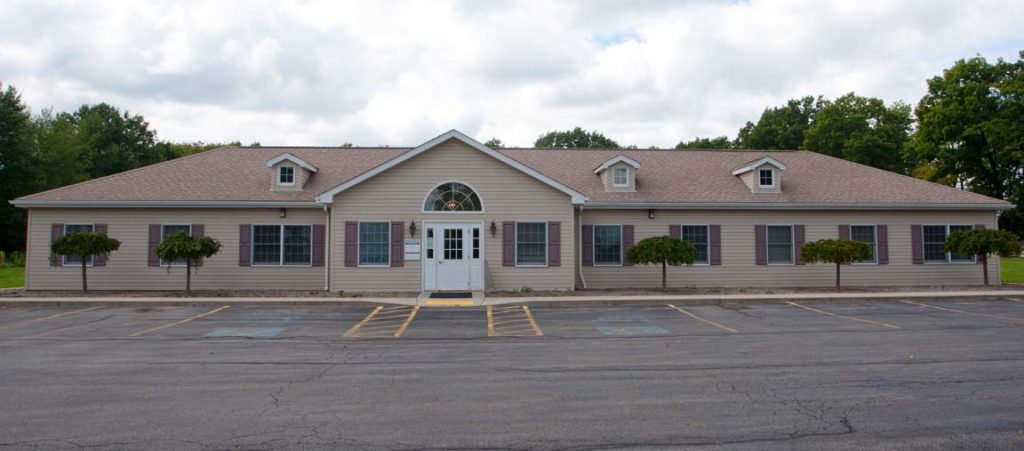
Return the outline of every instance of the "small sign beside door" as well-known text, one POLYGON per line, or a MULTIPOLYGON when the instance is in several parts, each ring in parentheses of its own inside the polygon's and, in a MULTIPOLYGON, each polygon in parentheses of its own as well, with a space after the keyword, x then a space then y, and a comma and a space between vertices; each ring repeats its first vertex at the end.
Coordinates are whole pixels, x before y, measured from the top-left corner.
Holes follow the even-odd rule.
POLYGON ((404 259, 407 261, 420 261, 420 239, 404 239, 404 259))

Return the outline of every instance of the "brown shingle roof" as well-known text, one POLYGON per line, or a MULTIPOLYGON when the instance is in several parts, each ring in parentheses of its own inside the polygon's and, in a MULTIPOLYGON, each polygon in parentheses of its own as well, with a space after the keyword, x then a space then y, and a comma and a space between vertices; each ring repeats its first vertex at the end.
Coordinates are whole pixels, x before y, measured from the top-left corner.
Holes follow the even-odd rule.
MULTIPOLYGON (((498 149, 502 153, 588 196, 590 202, 663 203, 746 203, 871 204, 977 204, 1004 205, 1004 201, 806 151, 592 150, 498 149), (787 165, 787 170, 781 174, 782 194, 755 194, 730 170, 763 156, 771 156, 787 165), (637 193, 606 192, 593 168, 618 155, 624 155, 639 162, 641 167, 637 172, 637 193)), ((316 196, 408 150, 398 148, 227 147, 23 197, 17 200, 75 201, 313 201, 316 196), (287 151, 319 168, 302 191, 270 191, 271 175, 265 166, 266 161, 287 151)))

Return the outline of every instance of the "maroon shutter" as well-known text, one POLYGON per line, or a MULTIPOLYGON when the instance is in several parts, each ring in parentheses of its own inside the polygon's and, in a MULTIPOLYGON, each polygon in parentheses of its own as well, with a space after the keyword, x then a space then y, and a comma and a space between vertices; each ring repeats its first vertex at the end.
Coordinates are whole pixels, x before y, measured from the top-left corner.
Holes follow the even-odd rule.
POLYGON ((876 225, 877 241, 876 245, 877 259, 878 264, 889 264, 887 225, 880 224, 876 225))
MULTIPOLYGON (((59 224, 55 223, 51 225, 51 243, 63 236, 64 232, 64 224, 59 224)), ((62 266, 63 260, 62 255, 51 253, 49 259, 50 266, 62 266)))
POLYGON ((709 225, 709 263, 713 266, 721 266, 721 225, 709 225))
POLYGON ((593 225, 582 225, 582 248, 581 250, 582 254, 583 266, 594 266, 593 241, 593 225))
POLYGON ((345 267, 358 267, 358 235, 359 231, 358 222, 354 221, 345 221, 345 232, 344 251, 345 267))
POLYGON ((681 225, 670 225, 669 228, 669 236, 678 239, 682 239, 681 225))
POLYGON ((511 221, 504 221, 502 224, 502 262, 503 266, 510 267, 515 266, 515 222, 511 221))
MULTIPOLYGON (((205 236, 205 224, 191 224, 191 230, 192 236, 197 238, 205 236)), ((194 263, 195 266, 199 267, 203 266, 204 261, 205 260, 201 258, 194 263)))
POLYGON ((241 224, 239 234, 239 266, 244 267, 252 266, 252 224, 241 224))
POLYGON ((623 251, 622 260, 624 266, 632 266, 632 262, 629 261, 628 256, 628 252, 634 245, 634 225, 622 225, 622 253, 623 251))
POLYGON ((560 222, 555 221, 548 223, 548 266, 557 267, 561 265, 561 245, 560 222))
POLYGON ((851 238, 850 225, 844 224, 839 224, 838 227, 838 238, 842 240, 850 240, 851 238))
MULTIPOLYGON (((97 255, 93 257, 93 267, 99 267, 106 266, 107 262, 107 256, 103 255, 97 255)), ((94 224, 94 231, 102 234, 107 235, 108 231, 108 224, 94 224)))
POLYGON ((802 254, 802 249, 805 239, 805 225, 794 225, 794 242, 795 264, 800 265, 804 265, 802 254))
POLYGON ((912 264, 924 264, 923 239, 923 232, 922 225, 914 224, 916 225, 911 225, 912 264))
POLYGON ((147 263, 149 267, 159 267, 160 260, 156 253, 156 247, 160 244, 161 230, 161 224, 149 224, 148 229, 148 245, 147 249, 148 263, 147 263))
POLYGON ((391 251, 391 267, 404 267, 404 222, 398 221, 393 221, 391 224, 391 241, 390 245, 391 251))
POLYGON ((325 258, 326 228, 324 224, 315 224, 312 226, 311 249, 311 263, 313 267, 320 267, 324 266, 325 258))
POLYGON ((755 225, 755 265, 767 265, 767 230, 766 225, 755 225))

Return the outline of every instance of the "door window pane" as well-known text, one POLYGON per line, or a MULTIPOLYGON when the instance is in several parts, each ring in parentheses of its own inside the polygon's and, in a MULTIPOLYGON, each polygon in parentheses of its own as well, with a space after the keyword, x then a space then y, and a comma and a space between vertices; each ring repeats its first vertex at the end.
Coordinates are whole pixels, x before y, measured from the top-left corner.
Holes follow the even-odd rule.
POLYGON ((278 225, 253 225, 253 264, 260 265, 280 265, 280 237, 281 227, 278 225))
MULTIPOLYGON (((183 232, 189 235, 191 234, 191 225, 162 225, 162 232, 161 243, 168 238, 183 232)), ((168 266, 169 263, 172 266, 185 266, 187 261, 183 258, 170 262, 163 260, 160 261, 161 266, 168 266)))
POLYGON ((434 259, 434 229, 431 227, 427 228, 425 245, 426 249, 426 259, 434 259))
POLYGON ((459 228, 452 229, 450 228, 443 228, 443 256, 444 260, 462 260, 463 256, 463 229, 459 228))
POLYGON ((389 265, 390 233, 389 232, 390 224, 386 222, 375 222, 371 223, 359 223, 359 264, 364 265, 389 265))
POLYGON ((473 230, 473 254, 472 259, 480 259, 480 229, 476 226, 473 230))
POLYGON ((594 263, 600 265, 621 265, 622 262, 621 257, 622 248, 621 235, 621 226, 617 225, 598 225, 594 227, 594 263))
POLYGON ((706 264, 709 262, 708 251, 708 226, 703 226, 683 225, 681 228, 681 239, 689 242, 694 245, 697 251, 697 259, 695 263, 702 264, 706 264))
POLYGON ((285 225, 283 241, 284 257, 283 264, 288 265, 307 265, 311 264, 311 226, 305 225, 285 225))
POLYGON ((516 264, 521 265, 542 265, 546 264, 546 223, 516 223, 516 264))
POLYGON ((767 262, 770 264, 790 264, 794 263, 792 233, 792 226, 767 226, 767 262))
POLYGON ((876 248, 876 239, 875 226, 871 225, 853 225, 850 229, 850 239, 853 241, 862 242, 868 244, 871 248, 871 258, 858 262, 862 263, 871 262, 875 262, 876 248))
MULTIPOLYGON (((93 232, 93 224, 66 224, 64 227, 64 234, 66 235, 70 233, 82 233, 93 232)), ((63 257, 63 265, 79 265, 80 267, 82 261, 80 256, 72 256, 68 255, 63 257)), ((86 260, 87 265, 93 265, 93 256, 88 256, 86 260)))

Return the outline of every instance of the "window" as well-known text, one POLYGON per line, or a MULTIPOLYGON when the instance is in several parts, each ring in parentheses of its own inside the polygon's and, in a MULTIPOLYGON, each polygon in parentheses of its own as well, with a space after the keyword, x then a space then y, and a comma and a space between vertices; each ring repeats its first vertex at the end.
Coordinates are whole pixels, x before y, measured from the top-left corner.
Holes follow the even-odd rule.
POLYGON ((709 264, 708 252, 709 246, 709 239, 708 226, 704 225, 682 225, 680 228, 682 240, 688 241, 693 244, 697 251, 697 255, 696 264, 709 264))
POLYGON ((924 225, 923 232, 924 258, 926 263, 975 262, 975 256, 971 255, 963 255, 945 252, 943 248, 945 241, 949 234, 958 231, 968 231, 973 230, 973 226, 969 225, 924 225))
MULTIPOLYGON (((64 234, 89 232, 93 232, 93 224, 65 224, 64 229, 64 234)), ((80 267, 82 261, 80 256, 65 255, 63 258, 63 265, 79 265, 80 267)), ((86 265, 93 265, 93 256, 88 256, 86 260, 86 265)))
POLYGON ((876 229, 874 225, 852 225, 850 228, 850 239, 853 241, 862 242, 868 244, 871 248, 871 258, 856 262, 859 263, 873 263, 877 262, 876 255, 877 255, 876 250, 877 245, 876 238, 876 229))
POLYGON ((390 224, 387 222, 361 222, 359 225, 359 265, 370 266, 388 266, 390 262, 390 224))
POLYGON ((622 264, 622 227, 619 225, 594 225, 594 261, 595 265, 607 265, 616 266, 622 264))
POLYGON ((428 226, 426 234, 426 259, 434 259, 434 246, 433 242, 434 234, 434 229, 428 226))
POLYGON ((629 169, 624 167, 617 167, 613 169, 612 176, 612 185, 615 187, 629 187, 629 169))
POLYGON ((283 265, 302 266, 311 264, 311 240, 312 234, 310 225, 253 225, 253 232, 252 248, 253 255, 252 260, 254 265, 278 266, 283 265))
POLYGON ((444 240, 442 248, 444 260, 463 260, 463 228, 442 228, 444 236, 444 240))
POLYGON ((760 169, 758 172, 758 181, 759 187, 766 188, 772 188, 775 186, 774 173, 774 169, 760 169))
POLYGON ((794 264, 793 230, 793 226, 767 226, 767 264, 794 264))
POLYGON ((475 191, 467 185, 456 182, 446 182, 433 189, 428 195, 424 203, 423 210, 426 212, 479 212, 483 211, 482 203, 479 197, 475 191))
POLYGON ((524 266, 541 266, 546 265, 547 257, 547 248, 546 223, 520 223, 516 222, 516 264, 524 266))
MULTIPOLYGON (((162 225, 161 228, 161 243, 168 238, 183 232, 191 236, 191 225, 162 225)), ((160 264, 162 267, 173 266, 186 266, 186 262, 184 258, 178 259, 169 262, 166 260, 161 259, 160 264)))
POLYGON ((294 167, 290 166, 280 166, 278 170, 278 184, 285 186, 290 186, 295 184, 295 171, 294 167))
POLYGON ((473 241, 472 258, 475 259, 480 259, 480 227, 474 227, 472 234, 473 241))

